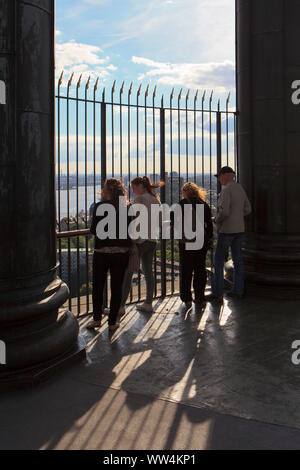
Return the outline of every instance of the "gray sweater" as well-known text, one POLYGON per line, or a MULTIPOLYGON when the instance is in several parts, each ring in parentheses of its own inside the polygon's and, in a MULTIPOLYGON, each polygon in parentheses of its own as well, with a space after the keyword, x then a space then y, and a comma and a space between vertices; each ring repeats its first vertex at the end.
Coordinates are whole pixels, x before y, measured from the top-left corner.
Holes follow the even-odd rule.
POLYGON ((218 232, 223 233, 241 233, 245 232, 245 226, 244 217, 251 213, 251 205, 244 189, 239 183, 233 182, 229 182, 222 190, 218 199, 218 209, 216 221, 218 232))

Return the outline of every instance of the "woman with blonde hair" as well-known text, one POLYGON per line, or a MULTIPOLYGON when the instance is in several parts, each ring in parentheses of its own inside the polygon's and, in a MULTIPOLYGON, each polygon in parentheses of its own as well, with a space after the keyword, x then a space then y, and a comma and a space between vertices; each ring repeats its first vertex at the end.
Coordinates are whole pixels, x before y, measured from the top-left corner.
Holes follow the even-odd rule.
POLYGON ((132 242, 128 234, 128 226, 131 220, 127 215, 127 238, 120 237, 119 217, 120 199, 122 197, 128 211, 127 193, 124 186, 120 180, 115 178, 108 178, 103 186, 101 202, 94 205, 92 222, 90 231, 95 237, 95 245, 93 261, 93 321, 88 323, 87 328, 92 329, 101 326, 103 310, 103 294, 108 272, 110 271, 111 294, 109 315, 108 322, 110 332, 115 330, 120 326, 117 321, 121 302, 122 288, 124 278, 129 260, 129 253, 132 242), (114 206, 116 213, 116 237, 112 238, 98 237, 96 233, 97 225, 107 216, 97 215, 97 209, 104 204, 114 206))
MULTIPOLYGON (((136 197, 132 203, 145 205, 148 211, 148 238, 145 240, 140 238, 136 242, 146 282, 146 298, 145 302, 137 307, 139 310, 151 313, 153 309, 152 303, 153 299, 154 287, 153 261, 157 243, 157 239, 151 239, 151 207, 156 204, 160 204, 160 199, 155 189, 162 187, 166 183, 160 182, 156 184, 152 182, 148 176, 140 176, 133 179, 131 182, 132 189, 136 197)), ((123 289, 123 294, 120 313, 124 313, 125 309, 125 305, 130 291, 132 278, 132 273, 127 272, 124 282, 123 289)))
POLYGON ((206 191, 192 182, 187 182, 182 189, 183 198, 180 203, 184 215, 184 204, 191 204, 193 208, 193 212, 195 212, 197 204, 204 204, 204 244, 201 250, 187 250, 185 240, 179 240, 180 266, 180 296, 186 307, 189 308, 192 306, 192 297, 191 286, 193 278, 194 300, 196 305, 204 302, 206 298, 204 294, 207 280, 206 263, 207 250, 211 247, 213 236, 213 228, 211 211, 206 198, 206 191))

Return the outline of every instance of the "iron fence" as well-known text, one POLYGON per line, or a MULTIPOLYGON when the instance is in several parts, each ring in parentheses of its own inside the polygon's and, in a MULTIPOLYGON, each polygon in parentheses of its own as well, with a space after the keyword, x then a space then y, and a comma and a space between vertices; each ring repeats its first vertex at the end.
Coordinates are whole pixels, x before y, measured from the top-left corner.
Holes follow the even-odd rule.
MULTIPOLYGON (((93 204, 98 200, 97 194, 107 177, 113 176, 122 178, 131 199, 130 180, 139 175, 148 175, 154 181, 163 180, 166 184, 160 191, 161 201, 173 204, 179 200, 181 188, 186 181, 193 181, 208 190, 208 200, 214 213, 217 196, 217 183, 213 175, 222 165, 231 165, 238 173, 236 149, 236 112, 230 108, 230 94, 226 97, 225 106, 221 111, 220 100, 214 100, 214 93, 199 95, 198 90, 191 100, 189 89, 183 97, 183 89, 176 95, 172 88, 167 104, 164 96, 158 98, 156 85, 151 94, 149 84, 142 95, 142 84, 133 95, 133 83, 129 86, 125 100, 125 83, 121 84, 116 101, 116 81, 113 85, 107 100, 105 87, 99 92, 99 79, 95 81, 92 91, 90 77, 86 82, 82 92, 82 77, 73 85, 74 74, 64 83, 63 72, 59 78, 56 97, 57 136, 57 238, 60 275, 70 288, 69 308, 79 315, 87 313, 91 306, 91 292, 93 240, 89 232, 93 204)), ((178 293, 179 281, 178 241, 159 240, 154 261, 155 285, 155 298, 178 293)), ((140 272, 133 280, 130 302, 144 300, 144 284, 143 277, 140 272)), ((211 256, 207 256, 208 268, 211 264, 211 256)))

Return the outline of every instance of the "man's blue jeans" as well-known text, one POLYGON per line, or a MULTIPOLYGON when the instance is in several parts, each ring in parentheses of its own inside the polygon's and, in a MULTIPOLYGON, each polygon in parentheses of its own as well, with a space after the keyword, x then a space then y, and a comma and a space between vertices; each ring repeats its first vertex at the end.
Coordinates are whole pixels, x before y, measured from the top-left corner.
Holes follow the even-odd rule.
POLYGON ((229 248, 231 248, 231 252, 234 268, 233 285, 232 292, 241 295, 244 293, 244 264, 242 254, 242 248, 244 236, 244 233, 231 234, 219 233, 214 258, 214 272, 212 284, 212 294, 218 297, 222 297, 224 292, 224 269, 225 259, 229 248))

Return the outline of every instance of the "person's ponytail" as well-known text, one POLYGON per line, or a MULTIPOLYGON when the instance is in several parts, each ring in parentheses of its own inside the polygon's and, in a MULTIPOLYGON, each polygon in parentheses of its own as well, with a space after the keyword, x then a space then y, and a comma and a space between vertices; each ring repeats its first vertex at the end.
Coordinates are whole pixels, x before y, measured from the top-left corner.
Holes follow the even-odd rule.
POLYGON ((136 186, 141 184, 146 190, 146 191, 157 199, 159 200, 159 196, 155 190, 156 189, 160 188, 166 184, 162 181, 155 183, 154 184, 148 176, 143 176, 145 177, 138 177, 134 178, 131 182, 131 184, 136 186))

